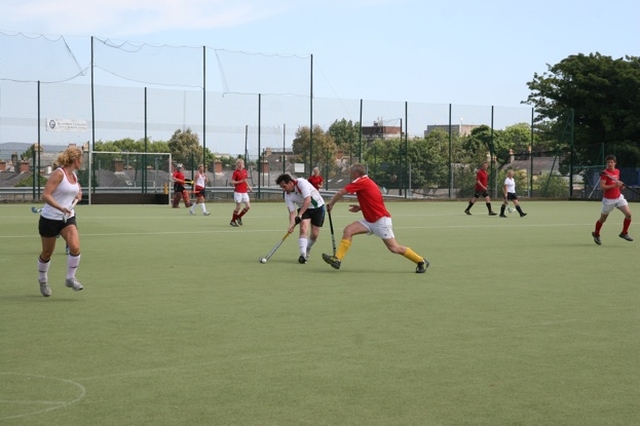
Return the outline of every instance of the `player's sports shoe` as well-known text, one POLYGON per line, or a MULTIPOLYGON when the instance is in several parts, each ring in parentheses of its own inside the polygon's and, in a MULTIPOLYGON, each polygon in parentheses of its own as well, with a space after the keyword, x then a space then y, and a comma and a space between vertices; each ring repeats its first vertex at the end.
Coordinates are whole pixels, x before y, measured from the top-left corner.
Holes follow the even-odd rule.
POLYGON ((47 281, 39 281, 41 294, 46 297, 49 297, 52 293, 50 288, 48 285, 47 281))
POLYGON ((298 262, 301 264, 305 264, 307 263, 307 259, 304 255, 300 255, 298 259, 298 262))
POLYGON ((341 263, 341 262, 337 257, 328 255, 328 254, 323 253, 322 256, 323 260, 330 265, 335 269, 340 269, 341 263))
POLYGON ((236 221, 231 221, 230 224, 232 227, 238 227, 238 223, 237 225, 236 221))
POLYGON ((65 286, 73 289, 73 291, 79 291, 83 290, 83 287, 81 283, 74 277, 75 278, 70 278, 66 279, 65 284, 65 286))
POLYGON ((598 245, 602 245, 600 237, 598 234, 597 236, 595 232, 591 232, 593 233, 591 234, 594 240, 594 242, 598 245))
POLYGON ((507 216, 503 214, 500 214, 499 217, 503 218, 507 218, 507 216))
POLYGON ((423 260, 417 264, 415 272, 418 273, 425 273, 430 264, 427 260, 423 258, 423 260))
POLYGON ((497 213, 492 211, 491 210, 488 214, 490 215, 488 216, 493 216, 497 215, 497 213))
POLYGON ((528 214, 526 213, 524 213, 524 212, 520 214, 520 217, 524 217, 528 214))
POLYGON ((238 217, 236 221, 238 225, 243 226, 242 218, 240 217, 238 217))
POLYGON ((205 211, 204 213, 203 211, 203 215, 208 216, 211 214, 209 211, 205 211))
POLYGON ((620 232, 619 237, 627 241, 633 241, 633 238, 626 233, 621 233, 620 232))
POLYGON ((465 208, 464 213, 467 215, 472 215, 470 211, 466 209, 465 208))

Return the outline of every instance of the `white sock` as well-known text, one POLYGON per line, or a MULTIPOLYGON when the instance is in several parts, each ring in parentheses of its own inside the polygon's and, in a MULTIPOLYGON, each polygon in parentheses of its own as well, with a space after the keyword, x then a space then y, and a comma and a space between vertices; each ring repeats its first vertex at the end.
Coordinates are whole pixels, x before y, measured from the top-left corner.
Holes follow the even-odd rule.
POLYGON ((202 210, 205 214, 207 212, 206 207, 204 202, 200 203, 201 205, 202 210))
POLYGON ((39 256, 38 259, 38 263, 39 281, 44 282, 48 281, 48 272, 51 261, 44 262, 43 263, 39 256))
POLYGON ((298 241, 301 255, 305 256, 306 258, 306 252, 308 239, 305 237, 300 237, 298 241))
POLYGON ((312 246, 315 244, 316 240, 310 239, 308 239, 308 243, 307 245, 306 252, 307 254, 310 253, 312 246))
POLYGON ((79 265, 81 256, 79 253, 77 256, 70 255, 68 256, 67 265, 67 274, 66 278, 68 279, 73 278, 75 277, 76 271, 79 265))

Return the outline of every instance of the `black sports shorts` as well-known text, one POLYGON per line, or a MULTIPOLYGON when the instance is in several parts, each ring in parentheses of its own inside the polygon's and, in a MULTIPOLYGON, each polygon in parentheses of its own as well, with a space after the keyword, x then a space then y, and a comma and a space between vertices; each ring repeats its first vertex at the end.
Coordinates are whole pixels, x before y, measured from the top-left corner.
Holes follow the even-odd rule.
POLYGON ((40 217, 38 225, 39 235, 43 237, 56 237, 60 234, 61 230, 68 226, 73 225, 77 227, 75 214, 74 216, 68 219, 66 223, 62 220, 55 220, 47 219, 41 216, 40 217))
MULTIPOLYGON (((322 227, 324 222, 325 214, 325 207, 324 205, 320 207, 313 209, 307 209, 302 216, 302 219, 310 219, 312 225, 314 225, 318 227, 322 227)), ((298 209, 298 213, 299 211, 301 209, 298 209)))

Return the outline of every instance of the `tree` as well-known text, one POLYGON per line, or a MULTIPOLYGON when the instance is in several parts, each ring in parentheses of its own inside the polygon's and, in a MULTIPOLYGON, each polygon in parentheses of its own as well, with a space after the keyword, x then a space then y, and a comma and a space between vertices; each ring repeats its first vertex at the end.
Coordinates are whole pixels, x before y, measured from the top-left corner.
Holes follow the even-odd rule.
POLYGON ((607 152, 617 154, 619 166, 634 167, 640 166, 640 150, 638 146, 640 139, 640 58, 629 56, 617 59, 597 53, 588 55, 580 54, 569 56, 553 66, 547 64, 548 70, 542 74, 535 73, 533 80, 526 84, 532 92, 524 103, 533 105, 537 113, 536 121, 551 121, 550 130, 568 146, 565 135, 568 121, 573 120, 574 151, 580 155, 583 164, 602 164, 601 150, 591 148, 605 144, 607 152))
MULTIPOLYGON (((313 158, 315 161, 314 166, 316 165, 320 167, 324 164, 331 163, 336 157, 337 147, 334 138, 323 130, 320 126, 316 125, 313 131, 313 158)), ((298 161, 304 164, 308 164, 310 151, 310 132, 308 126, 302 126, 297 129, 295 137, 292 144, 293 153, 298 157, 298 161)), ((306 172, 310 173, 311 169, 306 172)))
POLYGON ((348 121, 344 119, 334 121, 334 123, 328 128, 328 133, 334 140, 339 150, 341 150, 348 156, 352 163, 357 161, 352 159, 358 156, 359 152, 358 145, 360 141, 360 134, 359 123, 354 123, 350 120, 348 121))
POLYGON ((195 169, 203 160, 203 148, 200 144, 198 135, 192 132, 188 127, 186 131, 176 130, 168 142, 168 146, 174 162, 184 164, 187 169, 195 169))

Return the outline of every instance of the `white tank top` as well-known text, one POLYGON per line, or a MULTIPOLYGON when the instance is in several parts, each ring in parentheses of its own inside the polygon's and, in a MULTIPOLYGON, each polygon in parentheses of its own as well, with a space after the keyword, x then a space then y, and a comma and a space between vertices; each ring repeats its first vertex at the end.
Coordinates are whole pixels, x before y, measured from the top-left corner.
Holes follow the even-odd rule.
MULTIPOLYGON (((80 190, 80 185, 74 172, 76 183, 70 183, 64 170, 65 169, 59 168, 54 171, 54 173, 60 172, 64 175, 62 180, 55 189, 52 194, 53 197, 60 206, 70 208, 73 202, 80 190)), ((41 213, 42 217, 53 220, 63 220, 64 213, 46 203, 41 213)), ((69 217, 75 217, 75 212, 73 209, 69 217)))
POLYGON ((204 188, 206 183, 206 176, 203 172, 202 174, 198 172, 196 175, 195 184, 196 187, 204 188))

